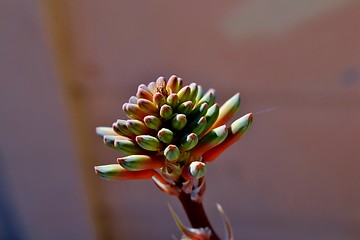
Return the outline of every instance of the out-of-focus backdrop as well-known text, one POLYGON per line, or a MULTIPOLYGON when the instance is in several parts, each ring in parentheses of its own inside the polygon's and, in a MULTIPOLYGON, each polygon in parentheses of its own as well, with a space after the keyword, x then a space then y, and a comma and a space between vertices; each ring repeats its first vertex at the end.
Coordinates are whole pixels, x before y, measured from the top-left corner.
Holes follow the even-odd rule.
POLYGON ((218 232, 222 234, 222 223, 215 205, 220 202, 231 220, 236 239, 265 240, 356 240, 360 238, 360 2, 356 0, 304 0, 180 1, 148 0, 144 1, 16 0, 1 0, 0 6, 0 239, 88 239, 171 239, 171 235, 181 236, 168 210, 167 203, 172 205, 186 224, 185 216, 176 200, 160 192, 151 181, 110 182, 99 179, 93 172, 93 165, 115 163, 118 153, 103 145, 94 130, 96 126, 108 126, 118 118, 126 118, 121 109, 122 103, 135 93, 138 85, 175 74, 183 78, 186 83, 197 82, 205 88, 216 88, 219 104, 239 91, 242 98, 239 116, 248 112, 254 112, 254 123, 247 135, 208 167, 205 204, 211 220, 218 232))

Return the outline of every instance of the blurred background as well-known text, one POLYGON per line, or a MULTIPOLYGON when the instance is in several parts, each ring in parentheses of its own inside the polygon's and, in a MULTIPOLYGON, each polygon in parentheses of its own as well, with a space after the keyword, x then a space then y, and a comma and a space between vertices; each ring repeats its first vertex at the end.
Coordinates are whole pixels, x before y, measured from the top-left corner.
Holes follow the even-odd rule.
POLYGON ((354 240, 360 238, 360 2, 356 0, 316 0, 167 1, 161 0, 144 1, 16 0, 0 0, 0 7, 0 161, 0 239, 140 239, 171 239, 171 235, 180 236, 166 204, 171 204, 184 222, 189 225, 179 204, 175 199, 160 192, 151 181, 134 181, 112 182, 101 180, 94 173, 92 166, 116 162, 119 153, 105 146, 95 133, 95 126, 110 126, 117 118, 126 118, 120 107, 136 91, 138 84, 151 82, 159 76, 170 77, 173 73, 183 78, 186 83, 196 82, 206 88, 217 89, 217 102, 221 103, 239 91, 242 99, 239 116, 249 112, 254 112, 254 123, 245 137, 208 166, 205 205, 212 223, 221 236, 223 228, 220 216, 216 209, 216 203, 221 203, 231 220, 236 239, 265 240, 354 240))

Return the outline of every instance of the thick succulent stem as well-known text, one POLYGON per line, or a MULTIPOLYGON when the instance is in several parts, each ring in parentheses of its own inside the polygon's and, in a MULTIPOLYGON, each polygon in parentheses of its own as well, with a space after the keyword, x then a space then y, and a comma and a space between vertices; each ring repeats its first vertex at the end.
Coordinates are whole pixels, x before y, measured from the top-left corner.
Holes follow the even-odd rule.
POLYGON ((220 239, 214 230, 210 223, 206 214, 203 206, 202 201, 198 202, 192 200, 190 194, 188 194, 183 191, 182 190, 180 194, 178 197, 193 228, 206 228, 206 227, 210 229, 212 234, 211 235, 210 240, 220 240, 220 239))

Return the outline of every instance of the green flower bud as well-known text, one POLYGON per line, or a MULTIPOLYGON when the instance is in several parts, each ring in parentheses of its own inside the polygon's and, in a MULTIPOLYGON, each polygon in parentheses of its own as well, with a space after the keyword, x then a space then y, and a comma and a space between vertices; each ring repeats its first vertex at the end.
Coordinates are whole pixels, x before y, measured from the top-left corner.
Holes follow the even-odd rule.
POLYGON ((119 164, 124 168, 130 171, 136 171, 150 169, 155 169, 160 168, 164 165, 164 161, 154 158, 153 158, 147 155, 130 155, 125 157, 117 159, 119 164))
POLYGON ((202 178, 205 174, 207 169, 205 163, 197 161, 195 161, 191 163, 189 167, 189 171, 192 177, 197 178, 197 179, 202 178))
POLYGON ((173 118, 171 122, 172 126, 174 129, 179 131, 180 130, 184 128, 187 122, 186 115, 182 114, 176 114, 173 118))
POLYGON ((128 171, 118 164, 108 164, 110 165, 95 166, 94 168, 97 175, 106 180, 120 180, 139 179, 148 179, 155 175, 157 173, 153 170, 132 171, 128 171))
POLYGON ((171 161, 169 162, 173 162, 175 161, 179 158, 180 154, 180 150, 178 149, 176 145, 168 145, 164 151, 164 154, 167 160, 171 161))
POLYGON ((158 139, 163 142, 169 144, 167 143, 171 143, 173 139, 173 132, 171 130, 164 128, 162 128, 157 134, 158 139))
POLYGON ((192 83, 189 85, 190 89, 190 94, 189 99, 193 101, 194 101, 197 95, 198 91, 198 87, 196 83, 192 83))
POLYGON ((188 116, 188 118, 191 122, 192 121, 196 119, 200 119, 199 118, 205 115, 209 107, 208 103, 204 102, 193 109, 188 116))
POLYGON ((126 104, 123 104, 123 109, 126 114, 131 118, 134 119, 141 120, 147 115, 142 111, 141 110, 137 104, 128 103, 124 103, 126 104))
POLYGON ((175 93, 170 94, 167 98, 167 104, 171 106, 172 108, 176 108, 178 106, 179 102, 179 98, 177 94, 175 93))
POLYGON ((141 147, 146 150, 151 151, 157 151, 161 149, 161 144, 157 138, 150 135, 138 135, 140 136, 136 136, 136 141, 139 145, 141 147))
POLYGON ((151 101, 146 99, 139 99, 137 102, 138 105, 141 110, 142 111, 148 114, 156 114, 158 113, 158 109, 156 105, 151 101))
POLYGON ((199 135, 203 133, 207 125, 207 121, 205 117, 201 117, 198 121, 194 121, 194 122, 191 126, 191 132, 195 133, 195 134, 199 135))
POLYGON ((114 144, 115 140, 123 140, 128 138, 122 136, 116 135, 105 135, 104 137, 103 135, 103 140, 104 144, 108 145, 106 146, 114 147, 114 144))
POLYGON ((135 154, 141 154, 145 152, 145 150, 139 147, 139 145, 134 142, 134 140, 121 139, 119 140, 115 140, 114 143, 115 148, 126 154, 130 154, 128 155, 135 154))
POLYGON ((182 78, 178 77, 177 76, 178 82, 177 86, 179 87, 177 87, 178 91, 177 92, 183 87, 183 82, 182 78))
POLYGON ((182 103, 177 107, 176 111, 177 113, 181 113, 186 115, 190 113, 192 109, 193 105, 193 102, 191 101, 187 101, 182 103))
POLYGON ((152 92, 148 89, 146 85, 142 84, 140 85, 139 85, 136 96, 140 99, 143 99, 152 100, 153 96, 152 92))
POLYGON ((246 132, 250 127, 252 123, 253 118, 251 113, 250 113, 243 116, 232 123, 230 127, 230 130, 233 135, 242 135, 246 133, 246 132))
POLYGON ((217 119, 219 114, 219 106, 216 104, 214 104, 208 109, 205 115, 206 121, 207 119, 207 124, 205 128, 204 133, 206 133, 206 131, 210 129, 217 119))
POLYGON ((167 83, 167 90, 171 90, 168 92, 173 93, 177 93, 180 89, 182 87, 178 78, 174 75, 170 77, 167 83))
POLYGON ((215 102, 216 98, 215 91, 214 89, 209 89, 201 99, 199 100, 198 105, 203 104, 201 103, 207 102, 211 107, 215 102))
POLYGON ((203 89, 200 84, 199 86, 198 84, 197 89, 198 89, 197 94, 195 99, 195 103, 196 102, 199 104, 196 105, 202 104, 200 103, 199 103, 204 94, 203 89))
POLYGON ((162 123, 160 119, 152 115, 149 115, 145 117, 144 120, 145 125, 151 129, 156 130, 158 130, 161 126, 162 123))
POLYGON ((228 135, 224 141, 220 144, 206 152, 203 156, 203 160, 207 162, 210 162, 217 158, 220 154, 238 140, 247 132, 251 125, 253 119, 252 114, 253 113, 249 113, 240 118, 230 125, 229 131, 228 135))
POLYGON ((166 101, 166 99, 164 95, 162 93, 156 92, 155 94, 154 92, 153 98, 153 102, 159 107, 163 105, 166 101))
POLYGON ((136 135, 145 134, 149 132, 149 128, 142 122, 138 120, 134 120, 130 119, 131 120, 127 120, 126 123, 127 128, 136 135))
POLYGON ((182 89, 181 88, 177 94, 179 98, 180 103, 184 102, 188 100, 189 100, 190 94, 191 89, 190 88, 189 86, 184 86, 182 89))
POLYGON ((223 104, 220 108, 219 111, 219 115, 216 121, 212 127, 214 128, 222 125, 229 121, 235 114, 237 111, 240 105, 240 95, 241 94, 237 93, 223 104))
POLYGON ((199 141, 196 147, 192 150, 192 154, 195 158, 201 156, 207 151, 223 142, 226 138, 228 134, 228 130, 225 125, 223 125, 212 130, 208 133, 202 138, 199 141))
POLYGON ((193 148, 197 145, 198 141, 198 137, 195 133, 191 133, 187 135, 183 138, 181 145, 180 146, 180 147, 182 151, 187 151, 193 148))
POLYGON ((135 134, 127 128, 126 124, 126 120, 123 120, 119 119, 114 123, 113 123, 112 127, 115 132, 120 135, 130 138, 135 137, 135 134))
POLYGON ((105 135, 117 135, 117 133, 112 129, 114 128, 108 127, 97 127, 96 130, 97 135, 101 136, 102 138, 105 135))
POLYGON ((172 116, 173 112, 173 109, 168 105, 165 104, 161 106, 160 111, 160 115, 163 119, 167 120, 168 119, 172 116))

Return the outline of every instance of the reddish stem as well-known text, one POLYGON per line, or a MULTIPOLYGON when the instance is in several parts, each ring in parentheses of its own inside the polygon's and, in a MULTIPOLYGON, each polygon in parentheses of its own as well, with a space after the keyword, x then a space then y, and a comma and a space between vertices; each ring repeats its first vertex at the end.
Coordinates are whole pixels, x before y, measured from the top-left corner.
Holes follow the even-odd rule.
POLYGON ((210 229, 212 234, 211 235, 210 240, 220 240, 220 239, 214 230, 209 221, 204 209, 203 205, 201 201, 199 202, 192 201, 190 194, 186 194, 185 192, 181 191, 180 195, 178 197, 184 209, 191 224, 193 228, 206 228, 206 227, 210 229))

